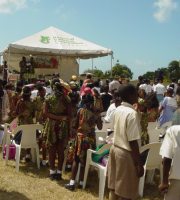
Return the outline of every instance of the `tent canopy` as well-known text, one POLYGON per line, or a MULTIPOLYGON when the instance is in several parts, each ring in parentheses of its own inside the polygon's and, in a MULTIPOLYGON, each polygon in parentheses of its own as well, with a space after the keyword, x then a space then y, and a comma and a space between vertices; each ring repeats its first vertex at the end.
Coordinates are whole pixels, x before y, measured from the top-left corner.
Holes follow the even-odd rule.
POLYGON ((52 55, 70 56, 83 59, 93 58, 110 55, 113 53, 111 49, 106 48, 72 35, 54 27, 50 27, 48 28, 30 36, 13 43, 9 44, 8 49, 5 50, 4 53, 14 54, 21 54, 52 55))

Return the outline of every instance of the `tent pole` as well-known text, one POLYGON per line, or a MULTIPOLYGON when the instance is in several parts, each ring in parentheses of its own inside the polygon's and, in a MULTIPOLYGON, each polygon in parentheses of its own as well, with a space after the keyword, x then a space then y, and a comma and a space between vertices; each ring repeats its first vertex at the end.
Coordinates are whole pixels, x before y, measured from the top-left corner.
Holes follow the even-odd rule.
POLYGON ((113 52, 111 55, 111 79, 112 77, 112 68, 114 56, 113 58, 113 52))
POLYGON ((92 74, 94 71, 94 66, 93 57, 92 60, 92 74))
POLYGON ((61 73, 62 71, 61 66, 62 68, 62 64, 60 64, 60 60, 61 62, 62 60, 60 56, 58 56, 58 63, 59 67, 58 65, 59 69, 58 71, 59 73, 59 78, 61 78, 62 74, 61 73))
POLYGON ((78 77, 80 73, 80 58, 78 58, 78 66, 79 64, 78 71, 78 77))
MULTIPOLYGON (((10 60, 10 48, 8 48, 8 62, 7 60, 8 66, 8 72, 9 72, 10 66, 9 62, 10 60)), ((7 74, 7 81, 9 77, 8 76, 7 74)), ((9 74, 9 73, 8 73, 8 74, 9 74)))

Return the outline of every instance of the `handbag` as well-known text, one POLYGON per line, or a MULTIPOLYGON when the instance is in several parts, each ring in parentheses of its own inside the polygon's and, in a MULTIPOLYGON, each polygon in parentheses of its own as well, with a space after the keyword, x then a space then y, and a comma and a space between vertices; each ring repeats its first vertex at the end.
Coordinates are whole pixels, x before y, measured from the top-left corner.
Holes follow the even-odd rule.
MULTIPOLYGON (((9 151, 8 160, 14 160, 15 158, 16 152, 16 148, 15 144, 10 144, 9 147, 9 151)), ((4 145, 3 150, 3 159, 5 159, 6 155, 7 145, 4 145)))

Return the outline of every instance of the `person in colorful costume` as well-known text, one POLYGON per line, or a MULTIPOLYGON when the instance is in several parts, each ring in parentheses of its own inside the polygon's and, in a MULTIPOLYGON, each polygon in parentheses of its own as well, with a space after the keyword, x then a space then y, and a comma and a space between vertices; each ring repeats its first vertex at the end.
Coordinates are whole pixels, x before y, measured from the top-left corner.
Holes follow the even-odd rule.
POLYGON ((21 96, 22 88, 20 87, 16 87, 15 91, 11 98, 10 105, 9 119, 8 119, 10 122, 15 118, 16 114, 16 107, 18 102, 21 98, 21 96))
POLYGON ((80 95, 79 93, 77 84, 73 81, 72 80, 69 84, 71 89, 71 93, 70 91, 69 96, 71 100, 71 116, 70 133, 71 138, 70 136, 68 143, 68 150, 66 166, 67 170, 71 170, 72 165, 74 158, 75 143, 76 131, 75 127, 77 114, 78 110, 78 106, 80 99, 80 95))
POLYGON ((66 95, 64 94, 62 85, 61 84, 59 80, 60 79, 54 79, 52 82, 52 86, 54 93, 53 95, 48 98, 45 102, 44 107, 44 113, 47 119, 46 119, 44 131, 44 135, 46 142, 47 147, 49 151, 49 156, 50 174, 50 178, 53 180, 61 180, 62 178, 62 168, 64 157, 64 149, 66 145, 68 137, 69 132, 70 114, 70 98, 66 95), (58 156, 58 163, 57 170, 55 170, 55 165, 56 153, 58 156))
POLYGON ((148 126, 148 115, 146 111, 146 103, 145 99, 146 97, 146 93, 144 89, 139 89, 138 92, 138 108, 141 118, 140 122, 141 128, 141 144, 142 146, 149 143, 149 137, 147 128, 148 126))
MULTIPOLYGON (((38 97, 35 97, 33 101, 35 105, 36 110, 35 115, 36 124, 37 123, 39 123, 43 125, 45 124, 45 117, 43 113, 43 108, 45 100, 46 90, 42 85, 39 85, 37 88, 38 91, 37 96, 38 97)), ((42 162, 41 160, 40 165, 44 167, 45 166, 47 166, 46 155, 46 145, 40 132, 37 132, 37 136, 40 150, 42 147, 42 162)))
POLYGON ((98 129, 102 129, 102 121, 100 116, 95 114, 94 111, 94 98, 90 94, 83 96, 83 103, 84 107, 78 110, 76 126, 77 128, 77 134, 75 144, 75 151, 74 160, 72 168, 72 172, 71 179, 69 183, 64 186, 69 190, 73 191, 75 188, 75 179, 77 172, 79 163, 81 164, 80 175, 80 183, 79 185, 82 189, 84 175, 84 171, 86 162, 87 151, 90 147, 90 149, 95 149, 95 127, 97 124, 98 129))
POLYGON ((94 88, 93 90, 94 102, 94 112, 98 115, 102 114, 100 113, 103 112, 103 108, 102 99, 100 95, 100 94, 97 89, 94 88))

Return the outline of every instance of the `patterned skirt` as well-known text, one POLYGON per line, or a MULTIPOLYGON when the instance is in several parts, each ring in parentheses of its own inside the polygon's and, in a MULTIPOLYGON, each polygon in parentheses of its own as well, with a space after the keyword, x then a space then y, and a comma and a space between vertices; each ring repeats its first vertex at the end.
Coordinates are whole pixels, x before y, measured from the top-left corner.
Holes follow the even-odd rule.
POLYGON ((52 145, 56 143, 60 140, 62 140, 68 137, 68 122, 66 121, 59 121, 48 119, 47 119, 43 133, 43 137, 45 138, 47 146, 48 145, 52 145))
POLYGON ((85 166, 87 154, 87 150, 90 149, 95 149, 95 134, 93 133, 86 134, 78 133, 76 137, 75 146, 75 157, 78 158, 82 166, 85 166))

